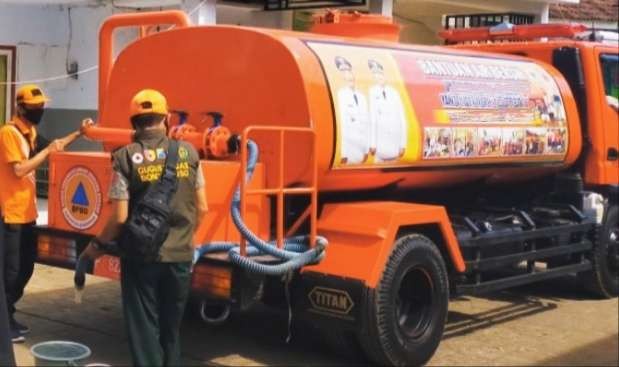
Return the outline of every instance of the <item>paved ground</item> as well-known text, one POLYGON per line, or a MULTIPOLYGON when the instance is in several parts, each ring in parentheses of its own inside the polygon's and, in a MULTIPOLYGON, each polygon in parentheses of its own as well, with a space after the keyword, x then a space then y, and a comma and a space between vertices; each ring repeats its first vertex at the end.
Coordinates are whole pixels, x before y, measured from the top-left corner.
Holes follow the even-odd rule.
MULTIPOLYGON (((463 298, 451 302, 448 324, 443 342, 430 365, 619 365, 618 344, 618 300, 594 300, 582 292, 574 279, 567 278, 501 293, 484 298, 463 298)), ((73 303, 72 272, 38 265, 35 275, 20 306, 19 319, 31 326, 33 330, 26 343, 15 347, 19 365, 33 365, 33 360, 28 351, 30 346, 41 341, 59 339, 79 341, 91 347, 94 356, 87 362, 101 362, 117 365, 125 365, 130 363, 123 326, 118 283, 90 276, 82 305, 73 303)), ((225 327, 212 329, 188 316, 182 330, 184 359, 186 364, 219 365, 353 365, 361 362, 335 355, 315 339, 306 335, 297 336, 290 345, 285 343, 286 317, 266 309, 260 309, 241 315, 235 315, 225 327)))

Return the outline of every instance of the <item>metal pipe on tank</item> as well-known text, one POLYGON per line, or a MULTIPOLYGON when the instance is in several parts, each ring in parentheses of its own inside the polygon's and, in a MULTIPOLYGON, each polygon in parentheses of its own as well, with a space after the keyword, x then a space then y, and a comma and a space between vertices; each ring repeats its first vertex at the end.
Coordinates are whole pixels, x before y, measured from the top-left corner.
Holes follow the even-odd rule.
POLYGON ((89 139, 116 146, 121 146, 125 145, 130 144, 133 140, 134 131, 129 129, 113 128, 106 128, 94 126, 84 128, 83 134, 89 139))
MULTIPOLYGON (((84 128, 83 133, 86 137, 92 140, 99 141, 105 145, 117 147, 129 144, 133 141, 134 130, 119 128, 108 128, 96 126, 92 126, 84 128)), ((189 132, 185 133, 181 136, 172 137, 191 143, 198 150, 205 150, 205 132, 201 131, 196 131, 194 132, 189 132)))
POLYGON ((109 77, 114 60, 114 42, 113 33, 117 28, 126 27, 133 27, 153 25, 165 25, 169 24, 178 27, 186 27, 191 25, 191 21, 185 13, 181 11, 163 11, 161 12, 155 12, 128 14, 119 14, 109 17, 102 25, 99 35, 100 48, 99 53, 99 110, 103 110, 103 102, 106 95, 109 77))

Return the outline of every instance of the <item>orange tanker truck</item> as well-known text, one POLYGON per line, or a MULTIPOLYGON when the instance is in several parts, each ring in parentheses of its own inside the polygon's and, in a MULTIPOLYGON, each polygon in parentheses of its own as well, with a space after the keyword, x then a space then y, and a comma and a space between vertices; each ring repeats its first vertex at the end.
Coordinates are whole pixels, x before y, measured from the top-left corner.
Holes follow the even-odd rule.
MULTIPOLYGON (((110 151, 131 141, 128 105, 133 94, 146 87, 161 90, 177 113, 169 128, 170 136, 191 142, 200 151, 210 212, 195 235, 196 253, 192 289, 205 322, 223 322, 231 309, 244 310, 258 302, 289 308, 292 317, 323 332, 336 346, 360 347, 373 362, 383 365, 414 365, 428 362, 441 341, 450 297, 488 292, 570 274, 579 274, 585 286, 601 297, 618 296, 619 207, 617 94, 618 88, 618 47, 576 38, 582 27, 566 25, 507 26, 443 32, 450 47, 423 47, 393 42, 394 27, 383 22, 374 27, 356 16, 339 18, 340 26, 319 25, 316 34, 229 26, 191 26, 183 13, 171 11, 112 16, 103 24, 100 35, 99 122, 84 133, 103 144, 104 152, 67 152, 52 154, 49 171, 49 224, 39 228, 39 261, 71 268, 91 236, 99 232, 110 209, 106 196, 110 180, 110 151), (140 37, 113 58, 113 31, 120 27, 141 27, 140 37), (173 25, 167 31, 148 33, 152 25, 173 25), (355 37, 354 26, 361 25, 363 37, 355 37)), ((118 278, 118 259, 107 255, 88 268, 89 273, 118 278)), ((144 152, 146 159, 157 152, 144 152)))

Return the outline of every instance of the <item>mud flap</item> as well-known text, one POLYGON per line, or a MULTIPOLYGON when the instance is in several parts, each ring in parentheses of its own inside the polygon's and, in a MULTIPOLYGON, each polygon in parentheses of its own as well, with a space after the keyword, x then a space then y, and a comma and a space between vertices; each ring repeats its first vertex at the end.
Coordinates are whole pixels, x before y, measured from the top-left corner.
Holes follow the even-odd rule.
POLYGON ((321 329, 357 330, 361 325, 361 310, 365 289, 363 282, 357 280, 325 275, 319 273, 305 272, 295 280, 292 289, 295 316, 318 325, 321 329))

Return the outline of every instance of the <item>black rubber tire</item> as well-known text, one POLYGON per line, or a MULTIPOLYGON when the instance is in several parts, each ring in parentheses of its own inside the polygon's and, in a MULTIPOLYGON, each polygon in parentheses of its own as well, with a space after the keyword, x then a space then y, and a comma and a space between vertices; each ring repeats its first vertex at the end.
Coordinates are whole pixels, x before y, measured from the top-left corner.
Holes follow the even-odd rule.
POLYGON ((359 333, 359 340, 369 358, 379 365, 393 365, 400 366, 423 365, 432 357, 441 340, 448 312, 449 288, 447 271, 439 249, 429 238, 418 234, 412 234, 397 239, 377 287, 368 291, 363 309, 365 322, 363 331, 359 333), (402 292, 402 287, 406 288, 409 292, 402 292))
MULTIPOLYGON (((590 271, 578 274, 586 289, 600 297, 605 298, 612 298, 619 296, 619 275, 617 262, 610 258, 617 256, 617 251, 619 251, 619 243, 611 241, 611 232, 615 237, 619 235, 619 206, 613 205, 607 210, 602 228, 594 243, 594 247, 589 258, 594 268, 590 271), (613 260, 615 264, 610 264, 613 260)), ((616 237, 614 241, 619 241, 616 237)))

